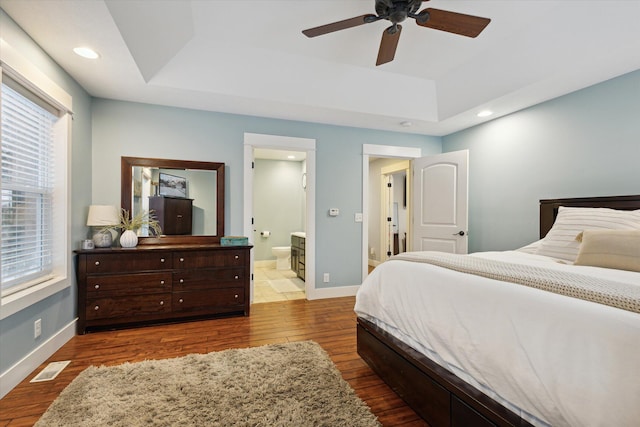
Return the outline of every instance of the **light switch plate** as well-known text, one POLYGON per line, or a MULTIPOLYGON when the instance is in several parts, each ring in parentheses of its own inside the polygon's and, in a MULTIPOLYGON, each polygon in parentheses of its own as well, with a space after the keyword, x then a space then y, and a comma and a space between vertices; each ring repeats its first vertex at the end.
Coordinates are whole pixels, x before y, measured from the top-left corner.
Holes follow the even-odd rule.
POLYGON ((355 222, 363 222, 363 213, 355 213, 355 222))
POLYGON ((330 208, 329 211, 329 215, 332 216, 338 216, 339 214, 339 209, 337 208, 330 208))

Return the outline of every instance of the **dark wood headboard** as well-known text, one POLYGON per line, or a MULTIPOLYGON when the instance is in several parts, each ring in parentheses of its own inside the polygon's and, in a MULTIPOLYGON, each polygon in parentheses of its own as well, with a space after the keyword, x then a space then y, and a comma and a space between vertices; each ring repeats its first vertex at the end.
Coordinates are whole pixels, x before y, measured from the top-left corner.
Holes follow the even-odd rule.
POLYGON ((623 210, 633 210, 640 209, 640 195, 631 195, 629 196, 618 196, 598 197, 576 198, 552 199, 540 200, 540 238, 543 238, 551 228, 558 213, 559 206, 574 207, 586 207, 609 208, 623 210))

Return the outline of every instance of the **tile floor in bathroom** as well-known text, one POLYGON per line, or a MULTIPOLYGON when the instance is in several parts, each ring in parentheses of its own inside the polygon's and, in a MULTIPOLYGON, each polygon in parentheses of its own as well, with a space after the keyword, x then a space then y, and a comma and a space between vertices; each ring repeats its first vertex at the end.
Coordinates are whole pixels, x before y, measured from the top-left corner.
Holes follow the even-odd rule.
POLYGON ((273 263, 263 262, 256 262, 254 265, 254 293, 253 304, 260 303, 299 299, 305 299, 305 282, 298 278, 293 270, 276 270, 274 261, 273 263))

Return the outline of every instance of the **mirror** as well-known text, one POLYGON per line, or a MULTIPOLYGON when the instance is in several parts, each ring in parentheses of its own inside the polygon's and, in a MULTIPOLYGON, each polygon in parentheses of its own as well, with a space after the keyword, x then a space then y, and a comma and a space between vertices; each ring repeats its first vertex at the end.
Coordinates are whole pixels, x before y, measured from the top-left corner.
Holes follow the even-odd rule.
POLYGON ((121 157, 121 207, 134 215, 143 210, 155 210, 157 219, 163 224, 163 234, 159 236, 149 236, 148 230, 143 228, 139 232, 139 245, 157 244, 210 243, 218 243, 224 232, 224 204, 225 198, 224 163, 133 157, 121 157), (161 212, 171 212, 179 205, 180 215, 165 215, 161 212))

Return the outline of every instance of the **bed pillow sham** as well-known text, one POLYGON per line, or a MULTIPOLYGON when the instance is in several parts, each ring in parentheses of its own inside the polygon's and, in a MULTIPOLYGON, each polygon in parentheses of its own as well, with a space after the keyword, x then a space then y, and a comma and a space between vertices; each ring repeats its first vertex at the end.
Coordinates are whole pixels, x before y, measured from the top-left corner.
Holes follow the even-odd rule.
POLYGON ((576 239, 577 234, 585 230, 640 230, 640 210, 627 211, 604 208, 581 208, 560 206, 556 221, 537 249, 536 253, 571 263, 574 263, 578 255, 580 244, 576 239))
POLYGON ((633 271, 640 272, 640 230, 586 230, 578 235, 577 240, 581 242, 580 249, 574 265, 582 265, 633 271))
POLYGON ((542 240, 538 240, 519 248, 518 248, 514 250, 517 251, 532 254, 536 254, 537 251, 540 244, 541 244, 542 240))

